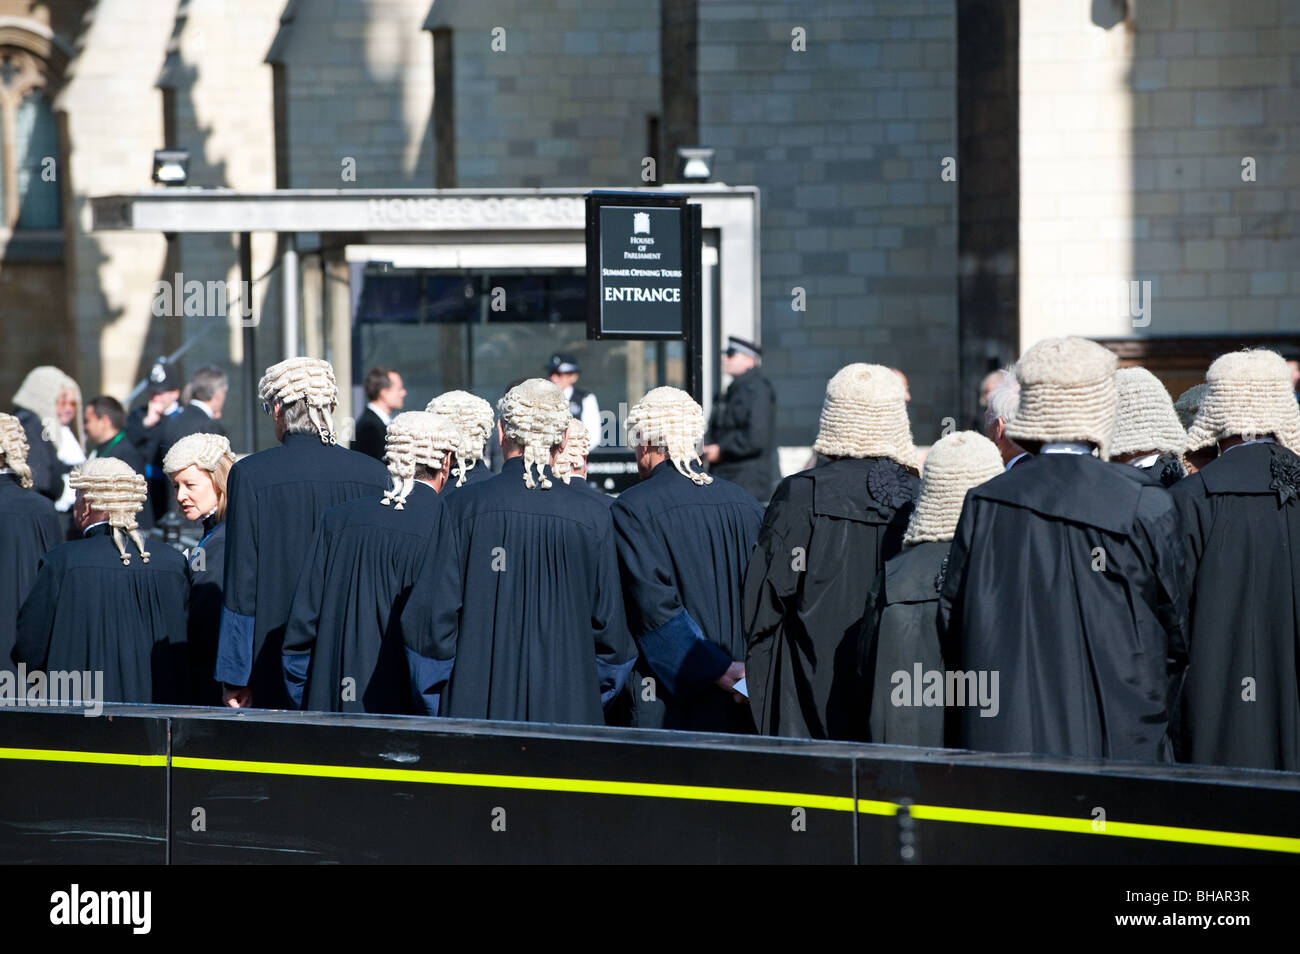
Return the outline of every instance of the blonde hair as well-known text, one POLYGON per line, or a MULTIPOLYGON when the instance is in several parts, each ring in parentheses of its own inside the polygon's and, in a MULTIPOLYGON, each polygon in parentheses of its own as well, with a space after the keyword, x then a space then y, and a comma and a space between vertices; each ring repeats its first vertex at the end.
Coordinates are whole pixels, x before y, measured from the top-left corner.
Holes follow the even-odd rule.
POLYGON ((184 436, 170 448, 163 461, 163 472, 171 477, 192 465, 207 473, 211 480, 218 499, 217 514, 219 520, 225 520, 227 500, 226 488, 229 472, 235 461, 228 439, 222 435, 201 433, 184 436))

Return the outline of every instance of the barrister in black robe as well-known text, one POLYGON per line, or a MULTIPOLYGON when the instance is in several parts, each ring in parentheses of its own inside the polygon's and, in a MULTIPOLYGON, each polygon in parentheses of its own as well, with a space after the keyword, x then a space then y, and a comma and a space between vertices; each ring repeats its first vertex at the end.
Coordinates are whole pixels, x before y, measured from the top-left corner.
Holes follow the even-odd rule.
POLYGON ((1181 761, 1300 772, 1300 687, 1297 676, 1300 618, 1296 601, 1300 594, 1300 457, 1277 443, 1265 442, 1230 446, 1197 473, 1173 489, 1195 568, 1190 615, 1190 660, 1179 713, 1179 756, 1181 761))
MULTIPOLYGON (((97 507, 108 506, 74 476, 73 487, 79 487, 73 514, 86 536, 53 548, 42 560, 35 584, 20 612, 14 659, 32 670, 103 672, 103 702, 185 704, 191 701, 186 638, 186 622, 190 580, 185 558, 170 546, 155 546, 146 563, 138 532, 123 534, 119 518, 97 507)), ((119 461, 108 459, 89 462, 81 469, 80 476, 100 478, 106 473, 105 465, 117 465, 138 483, 139 501, 144 501, 144 480, 119 461)))
POLYGON ((329 413, 338 395, 331 366, 317 359, 293 358, 269 368, 258 390, 271 408, 282 444, 241 459, 231 470, 228 486, 223 608, 215 678, 226 685, 227 704, 252 705, 262 708, 285 708, 291 704, 283 681, 281 656, 284 633, 296 582, 323 513, 332 506, 359 497, 381 495, 388 485, 387 469, 379 461, 335 445, 329 413), (286 432, 291 425, 304 430, 286 432))
POLYGON ((938 627, 939 592, 951 541, 930 541, 910 547, 886 561, 869 594, 863 627, 863 682, 870 692, 868 740, 875 743, 938 747, 944 744, 944 707, 936 706, 897 705, 894 700, 900 685, 893 675, 900 672, 907 674, 909 683, 922 673, 944 670, 938 627))
POLYGON ((18 612, 35 582, 39 562, 46 553, 63 541, 62 527, 52 501, 31 489, 31 475, 26 463, 26 443, 21 423, 13 416, 0 413, 0 671, 12 670, 11 654, 15 643, 18 612))
POLYGON ((889 367, 854 363, 840 370, 829 382, 814 450, 827 462, 783 480, 767 508, 753 558, 744 578, 743 603, 747 641, 746 676, 757 729, 761 734, 823 739, 865 740, 867 721, 859 663, 859 640, 866 594, 885 560, 899 551, 911 505, 920 490, 903 386, 889 367))
POLYGON ((997 717, 986 717, 969 704, 958 713, 950 745, 981 750, 1154 761, 1170 761, 1172 753, 1167 731, 1170 687, 1186 664, 1186 560, 1179 540, 1180 522, 1168 492, 1136 468, 1107 464, 1086 453, 1042 453, 969 493, 950 554, 941 606, 944 657, 948 670, 998 672, 1000 693, 997 717))
POLYGON ((395 486, 381 497, 362 497, 331 508, 323 517, 296 589, 285 634, 283 667, 289 696, 304 710, 408 714, 412 710, 405 652, 397 622, 409 597, 416 576, 440 529, 444 507, 439 495, 449 471, 448 456, 457 442, 451 422, 427 412, 408 412, 394 418, 386 433, 388 462, 395 486))
POLYGON ((1207 393, 1189 432, 1195 446, 1206 440, 1218 446, 1220 455, 1173 488, 1195 573, 1190 610, 1190 660, 1178 713, 1180 761, 1300 772, 1300 456, 1300 412, 1291 398, 1289 373, 1280 355, 1257 350, 1227 354, 1210 366, 1207 393))
POLYGON ((919 486, 916 476, 896 462, 885 458, 835 459, 784 480, 770 502, 744 584, 744 609, 749 646, 746 667, 751 704, 760 733, 801 738, 865 740, 866 722, 858 670, 858 640, 864 614, 864 594, 887 558, 899 552, 907 517, 919 486))
POLYGON ((173 483, 181 516, 192 522, 201 522, 202 532, 198 545, 186 553, 192 576, 192 586, 187 630, 193 703, 199 705, 221 705, 222 689, 214 678, 224 587, 225 519, 229 473, 235 462, 228 439, 222 435, 197 433, 184 437, 172 446, 162 463, 163 471, 173 483))
POLYGON ((500 475, 447 497, 447 512, 435 553, 426 559, 401 619, 414 690, 426 713, 465 718, 602 725, 603 707, 620 691, 637 656, 624 617, 614 531, 609 509, 583 491, 552 476, 547 463, 562 444, 569 413, 561 392, 549 382, 531 378, 511 390, 502 401, 504 429, 515 434, 502 444, 507 457, 500 475))
POLYGON ((944 578, 948 553, 967 491, 1005 472, 1003 448, 975 432, 959 432, 942 437, 931 449, 925 460, 920 495, 908 521, 902 552, 886 561, 871 590, 864 619, 862 645, 864 684, 870 691, 869 741, 877 743, 942 747, 944 740, 944 707, 942 698, 926 700, 924 690, 945 669, 939 639, 939 596, 944 578))
POLYGON ((742 622, 741 587, 762 518, 762 508, 752 495, 728 481, 697 472, 695 447, 704 430, 703 410, 686 393, 668 387, 652 390, 627 416, 642 482, 623 492, 612 507, 628 623, 640 653, 631 684, 632 724, 639 727, 754 733, 754 723, 744 698, 718 683, 735 666, 731 685, 740 677, 746 649, 742 622))

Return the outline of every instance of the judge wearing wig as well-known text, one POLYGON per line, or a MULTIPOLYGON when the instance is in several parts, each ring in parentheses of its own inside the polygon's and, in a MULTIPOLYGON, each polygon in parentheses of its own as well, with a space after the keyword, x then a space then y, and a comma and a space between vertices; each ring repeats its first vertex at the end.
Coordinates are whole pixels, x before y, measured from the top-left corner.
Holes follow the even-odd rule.
POLYGON ((563 483, 550 469, 563 446, 571 414, 562 392, 547 380, 529 379, 510 389, 500 402, 499 434, 505 459, 501 474, 448 496, 438 559, 426 560, 400 619, 416 704, 427 714, 468 718, 603 725, 604 707, 618 694, 637 655, 626 627, 610 508, 594 500, 591 493, 563 483))
POLYGON ((193 579, 188 620, 188 635, 193 705, 221 705, 221 689, 213 677, 224 590, 225 524, 228 476, 235 460, 227 437, 210 433, 195 433, 177 440, 164 457, 162 468, 174 485, 178 505, 186 520, 202 522, 203 536, 199 544, 188 556, 193 579))
POLYGON ((439 494, 449 477, 451 455, 457 446, 458 434, 449 418, 421 411, 398 414, 385 430, 385 456, 393 485, 388 491, 342 503, 326 512, 310 548, 295 593, 286 630, 282 662, 287 691, 295 704, 310 711, 410 713, 408 669, 398 621, 423 561, 439 559, 436 543, 445 508, 439 494))
POLYGON ((745 643, 740 602, 741 586, 762 518, 762 508, 753 495, 734 483, 703 472, 697 448, 706 427, 701 407, 687 392, 662 386, 650 391, 628 414, 629 441, 635 452, 641 482, 625 491, 612 506, 627 617, 640 654, 632 687, 633 724, 642 727, 753 733, 755 727, 745 699, 734 687, 744 676, 745 643))
POLYGON ((258 385, 264 409, 272 416, 280 445, 242 458, 230 471, 222 619, 218 642, 216 677, 223 685, 223 702, 233 707, 289 708, 290 702, 283 679, 281 651, 295 585, 324 512, 334 505, 363 496, 380 495, 389 485, 387 469, 377 459, 338 446, 332 416, 339 393, 331 364, 318 358, 294 357, 269 367, 258 385))
POLYGON ((1289 371, 1282 355, 1264 348, 1226 354, 1210 365, 1204 397, 1188 432, 1189 449, 1216 448, 1218 455, 1170 491, 1182 517, 1182 529, 1194 572, 1190 605, 1190 657, 1181 704, 1177 738, 1180 761, 1300 772, 1300 481, 1300 412, 1292 391, 1289 371))
POLYGON ((888 367, 858 363, 839 370, 828 384, 814 450, 828 462, 784 479, 771 499, 744 582, 743 599, 747 644, 746 670, 751 706, 760 734, 862 741, 867 727, 859 682, 858 647, 867 590, 886 559, 899 551, 908 515, 919 488, 915 452, 906 411, 906 394, 900 379, 888 367))
POLYGON ((167 545, 147 551, 136 520, 147 493, 145 479, 119 458, 98 458, 73 471, 69 481, 76 494, 72 513, 82 537, 54 548, 43 558, 32 590, 19 613, 14 659, 31 669, 103 673, 102 702, 177 704, 187 702, 190 691, 185 631, 190 574, 183 555, 167 545))
POLYGON ((426 411, 442 415, 452 421, 457 431, 457 444, 452 471, 440 493, 446 494, 466 485, 481 482, 494 476, 485 458, 487 441, 494 437, 495 415, 489 402, 463 390, 452 390, 435 397, 426 407, 426 411))

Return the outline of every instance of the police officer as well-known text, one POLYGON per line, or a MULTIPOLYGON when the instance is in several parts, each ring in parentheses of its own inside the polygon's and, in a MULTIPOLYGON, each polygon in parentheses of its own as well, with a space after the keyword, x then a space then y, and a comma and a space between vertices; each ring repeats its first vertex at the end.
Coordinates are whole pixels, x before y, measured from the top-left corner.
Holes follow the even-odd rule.
POLYGON ((765 505, 780 478, 775 441, 775 393, 772 385, 761 373, 758 366, 762 350, 752 342, 732 336, 724 353, 722 368, 733 379, 725 393, 715 398, 710 424, 708 441, 702 451, 711 472, 743 487, 765 505))
POLYGON ((550 381, 559 388, 568 402, 570 414, 582 420, 588 432, 590 445, 597 446, 601 443, 601 427, 599 406, 596 396, 590 392, 577 387, 580 369, 576 360, 572 355, 565 353, 555 353, 550 358, 545 369, 550 381))

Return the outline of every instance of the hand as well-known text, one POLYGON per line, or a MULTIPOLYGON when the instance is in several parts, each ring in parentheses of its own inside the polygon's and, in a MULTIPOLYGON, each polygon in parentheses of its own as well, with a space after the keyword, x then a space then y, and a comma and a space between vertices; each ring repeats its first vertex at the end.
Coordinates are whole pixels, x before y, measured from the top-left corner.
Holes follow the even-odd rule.
POLYGON ((743 662, 733 661, 725 672, 715 682, 720 688, 731 693, 733 700, 739 703, 747 702, 746 696, 734 691, 733 687, 740 681, 745 678, 745 666, 743 662))
POLYGON ((703 446, 702 453, 706 461, 710 463, 717 463, 720 459, 720 447, 716 443, 703 446))
POLYGON ((223 684, 223 706, 235 708, 251 708, 252 698, 251 688, 247 687, 233 687, 223 684))
POLYGON ((165 406, 160 399, 161 395, 154 395, 149 400, 147 404, 146 413, 143 422, 143 426, 148 427, 153 427, 158 423, 162 416, 165 406))

